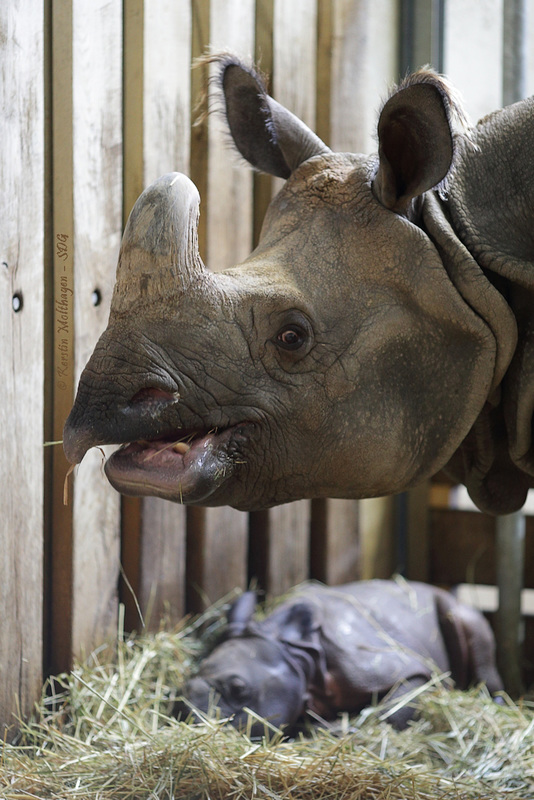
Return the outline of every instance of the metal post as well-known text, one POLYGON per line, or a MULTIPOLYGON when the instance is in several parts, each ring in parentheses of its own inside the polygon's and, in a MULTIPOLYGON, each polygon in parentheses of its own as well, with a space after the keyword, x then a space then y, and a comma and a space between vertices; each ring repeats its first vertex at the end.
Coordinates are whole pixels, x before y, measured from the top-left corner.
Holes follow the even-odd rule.
POLYGON ((496 523, 496 546, 497 580, 499 591, 499 605, 496 616, 496 632, 499 669, 507 692, 514 697, 521 695, 524 689, 521 672, 521 657, 523 630, 521 619, 521 593, 523 586, 525 525, 525 518, 522 510, 512 514, 498 517, 496 523))
MULTIPOLYGON (((499 606, 496 619, 496 631, 499 668, 507 691, 513 696, 519 696, 523 690, 521 671, 522 630, 521 611, 521 593, 523 586, 525 521, 523 511, 497 518, 496 540, 497 580, 499 591, 499 606)), ((526 55, 526 0, 507 0, 503 5, 503 105, 521 100, 525 95, 526 55)))
POLYGON ((439 72, 443 72, 444 28, 445 0, 402 0, 400 7, 400 33, 399 64, 401 77, 419 67, 429 64, 439 72))

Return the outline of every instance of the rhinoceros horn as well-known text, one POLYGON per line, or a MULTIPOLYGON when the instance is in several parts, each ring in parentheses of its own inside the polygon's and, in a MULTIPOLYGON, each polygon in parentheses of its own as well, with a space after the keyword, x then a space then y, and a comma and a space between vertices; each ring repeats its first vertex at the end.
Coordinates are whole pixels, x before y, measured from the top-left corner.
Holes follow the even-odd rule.
POLYGON ((142 307, 183 292, 193 283, 199 281, 207 271, 202 262, 199 254, 197 233, 200 199, 197 189, 187 176, 175 172, 163 176, 145 190, 137 200, 130 214, 123 236, 116 275, 116 282, 111 305, 111 314, 121 314, 142 307))

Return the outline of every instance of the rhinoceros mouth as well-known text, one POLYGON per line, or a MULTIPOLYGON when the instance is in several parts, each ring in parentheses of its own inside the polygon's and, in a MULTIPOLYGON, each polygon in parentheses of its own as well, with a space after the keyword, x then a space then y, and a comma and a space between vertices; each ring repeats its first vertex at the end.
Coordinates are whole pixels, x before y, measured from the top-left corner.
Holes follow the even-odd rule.
POLYGON ((180 429, 176 434, 151 440, 140 439, 123 445, 111 455, 106 464, 105 470, 109 481, 122 494, 138 496, 153 495, 185 504, 206 501, 233 475, 239 463, 240 448, 247 436, 248 423, 240 423, 222 430, 215 428, 205 432, 195 431, 187 433, 180 429))

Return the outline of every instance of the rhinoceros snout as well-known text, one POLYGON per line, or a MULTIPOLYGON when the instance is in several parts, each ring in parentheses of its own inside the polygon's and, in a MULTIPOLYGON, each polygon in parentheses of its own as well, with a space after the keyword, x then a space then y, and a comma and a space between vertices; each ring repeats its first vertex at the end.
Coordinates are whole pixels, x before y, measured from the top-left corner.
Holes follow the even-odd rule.
POLYGON ((183 721, 189 721, 198 722, 202 721, 200 716, 196 712, 193 706, 182 697, 175 701, 172 711, 172 715, 177 719, 183 721))
POLYGON ((218 695, 212 686, 201 677, 195 676, 189 680, 183 688, 182 693, 182 698, 177 701, 175 708, 180 710, 182 718, 184 718, 191 714, 196 709, 206 714, 217 702, 218 695))

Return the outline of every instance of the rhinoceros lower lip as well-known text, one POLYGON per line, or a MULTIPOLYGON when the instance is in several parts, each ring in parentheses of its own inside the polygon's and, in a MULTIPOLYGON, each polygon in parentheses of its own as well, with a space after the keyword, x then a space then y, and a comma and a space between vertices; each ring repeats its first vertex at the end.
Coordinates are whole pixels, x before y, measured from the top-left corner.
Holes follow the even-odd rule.
POLYGON ((121 446, 107 461, 105 470, 110 483, 122 494, 138 496, 143 495, 154 495, 182 503, 198 503, 210 497, 233 473, 236 467, 238 442, 244 438, 246 423, 221 430, 214 429, 207 432, 185 434, 180 430, 176 435, 154 440, 140 440, 121 446))

